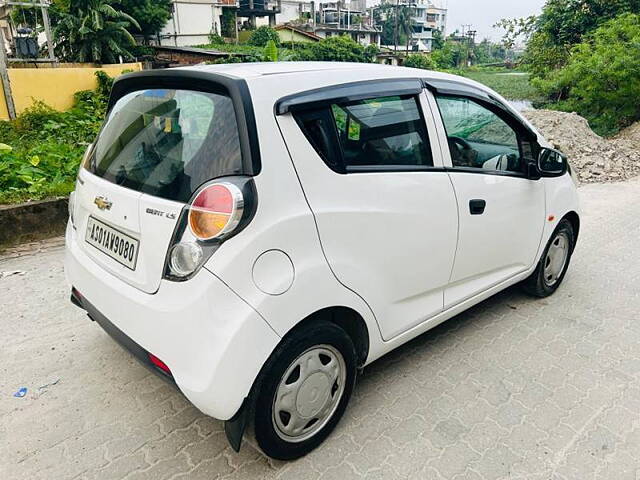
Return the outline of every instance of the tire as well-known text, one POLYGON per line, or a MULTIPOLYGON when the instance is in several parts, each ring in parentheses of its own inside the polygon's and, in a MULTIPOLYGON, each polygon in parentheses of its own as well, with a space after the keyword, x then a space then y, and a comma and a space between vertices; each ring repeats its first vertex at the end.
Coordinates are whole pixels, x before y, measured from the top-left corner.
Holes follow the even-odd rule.
POLYGON ((292 460, 305 455, 320 445, 336 426, 347 407, 355 382, 357 362, 354 345, 345 331, 336 325, 328 322, 320 322, 295 330, 281 342, 267 362, 261 372, 255 399, 254 418, 254 429, 257 442, 266 455, 278 460, 292 460))
POLYGON ((556 291, 562 282, 569 266, 575 243, 575 236, 572 224, 567 219, 563 219, 559 223, 552 235, 535 270, 523 283, 523 287, 524 291, 533 296, 543 298, 550 296, 556 291), (558 247, 564 243, 564 258, 560 259, 558 247))

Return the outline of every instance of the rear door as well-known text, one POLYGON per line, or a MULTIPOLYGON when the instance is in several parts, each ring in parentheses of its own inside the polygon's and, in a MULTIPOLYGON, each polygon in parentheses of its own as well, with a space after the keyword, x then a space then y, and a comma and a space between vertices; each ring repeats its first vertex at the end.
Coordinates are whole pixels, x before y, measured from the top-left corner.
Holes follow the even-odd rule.
POLYGON ((89 153, 78 178, 74 216, 80 246, 93 260, 115 276, 148 293, 156 292, 163 275, 166 254, 181 210, 201 184, 215 177, 243 173, 236 119, 232 100, 223 94, 179 89, 151 89, 132 91, 119 99, 112 108, 94 146, 89 153))
POLYGON ((494 104, 462 95, 436 95, 435 101, 429 92, 432 105, 441 112, 442 122, 437 118, 445 151, 445 158, 458 201, 459 217, 459 233, 458 246, 450 284, 445 293, 445 308, 450 307, 505 281, 530 268, 535 260, 545 223, 545 204, 544 181, 527 178, 527 162, 534 157, 536 142, 531 132, 514 117, 494 104))
POLYGON ((355 96, 337 91, 338 99, 320 101, 314 96, 310 105, 299 104, 293 114, 280 111, 278 120, 309 203, 317 222, 321 243, 330 266, 339 281, 363 297, 375 313, 383 338, 388 340, 421 323, 443 310, 443 295, 453 264, 457 233, 457 207, 451 181, 443 169, 433 121, 419 82, 415 93, 398 94, 390 84, 384 89, 372 82, 354 89, 355 96), (367 89, 375 90, 375 94, 367 94, 367 89))

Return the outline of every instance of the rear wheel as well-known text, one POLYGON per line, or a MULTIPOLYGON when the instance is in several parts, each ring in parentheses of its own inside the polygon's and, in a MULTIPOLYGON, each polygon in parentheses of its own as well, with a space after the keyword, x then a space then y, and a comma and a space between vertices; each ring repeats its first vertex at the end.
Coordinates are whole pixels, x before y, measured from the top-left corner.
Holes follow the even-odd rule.
POLYGON ((262 450, 268 455, 276 459, 287 460, 301 457, 315 448, 331 433, 346 409, 355 381, 356 369, 356 354, 354 346, 346 332, 334 324, 323 322, 298 329, 286 338, 273 354, 265 366, 257 393, 254 422, 256 439, 262 450))
POLYGON ((523 287, 526 292, 534 296, 542 298, 546 297, 554 293, 562 282, 568 268, 573 251, 575 240, 573 228, 572 224, 564 218, 558 225, 547 245, 539 263, 532 275, 523 282, 523 287))

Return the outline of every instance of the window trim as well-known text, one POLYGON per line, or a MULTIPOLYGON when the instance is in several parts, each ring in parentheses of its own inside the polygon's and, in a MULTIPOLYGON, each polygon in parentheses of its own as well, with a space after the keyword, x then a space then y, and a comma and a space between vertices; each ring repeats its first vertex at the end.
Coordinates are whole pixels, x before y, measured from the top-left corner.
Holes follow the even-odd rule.
POLYGON ((331 165, 318 150, 314 145, 314 141, 307 135, 307 131, 300 116, 294 114, 293 117, 300 130, 313 149, 327 167, 338 174, 381 173, 432 172, 444 172, 443 166, 409 165, 373 165, 351 166, 344 164, 344 149, 339 140, 339 135, 334 114, 330 109, 331 105, 341 102, 345 104, 366 100, 387 97, 397 97, 414 100, 423 126, 426 133, 432 163, 434 163, 434 142, 429 130, 424 109, 419 97, 425 93, 421 87, 418 93, 409 93, 387 92, 382 94, 370 93, 361 98, 351 98, 344 100, 339 99, 334 100, 329 96, 320 103, 314 103, 312 108, 310 103, 305 103, 303 108, 290 110, 293 113, 301 113, 312 111, 326 110, 332 119, 331 126, 333 141, 337 144, 333 146, 339 153, 339 166, 331 165))
POLYGON ((423 83, 421 79, 411 78, 393 78, 391 79, 383 79, 369 80, 333 85, 305 91, 280 98, 275 104, 275 115, 282 115, 307 110, 313 110, 324 107, 334 103, 345 103, 387 96, 393 96, 420 95, 423 90, 423 83))
POLYGON ((522 178, 529 179, 526 170, 521 172, 502 170, 491 170, 478 167, 461 167, 453 165, 444 118, 437 97, 450 98, 467 99, 485 108, 494 114, 512 128, 516 134, 518 142, 518 147, 522 161, 526 161, 522 150, 522 145, 525 140, 531 142, 534 149, 539 147, 537 140, 537 135, 529 127, 516 117, 500 102, 487 95, 488 100, 478 95, 461 91, 450 90, 446 91, 441 90, 433 93, 433 99, 438 111, 441 123, 445 136, 445 147, 449 153, 449 157, 451 161, 451 165, 444 168, 449 172, 455 172, 481 174, 522 178))

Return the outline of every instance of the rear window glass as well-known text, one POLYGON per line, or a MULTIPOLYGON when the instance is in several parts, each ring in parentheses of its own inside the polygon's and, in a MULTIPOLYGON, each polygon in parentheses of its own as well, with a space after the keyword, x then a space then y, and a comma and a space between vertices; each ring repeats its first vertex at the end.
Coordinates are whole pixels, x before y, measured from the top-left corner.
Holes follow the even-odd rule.
POLYGON ((100 134, 87 168, 95 174, 111 182, 131 189, 167 199, 186 202, 202 183, 216 177, 243 173, 238 127, 232 101, 228 96, 211 93, 186 90, 160 89, 147 89, 130 93, 118 100, 112 109, 100 134))

